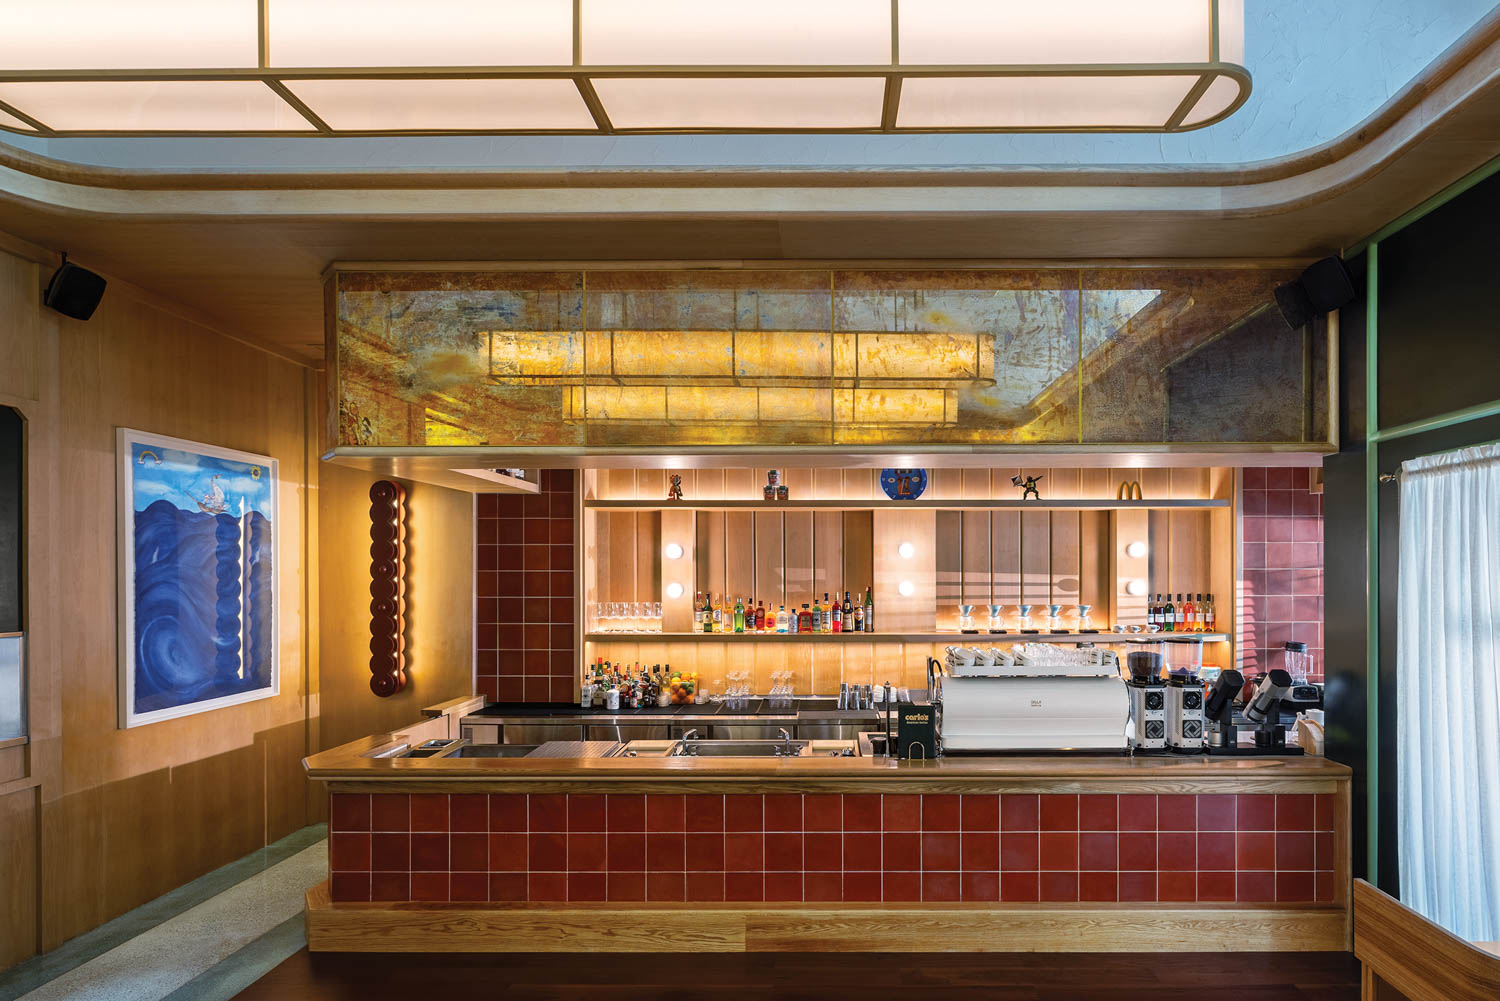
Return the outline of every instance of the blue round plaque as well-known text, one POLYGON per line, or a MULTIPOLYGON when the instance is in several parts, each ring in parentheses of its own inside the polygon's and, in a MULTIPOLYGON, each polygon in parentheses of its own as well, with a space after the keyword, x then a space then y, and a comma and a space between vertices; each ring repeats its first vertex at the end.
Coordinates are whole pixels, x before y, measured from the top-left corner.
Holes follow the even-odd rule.
POLYGON ((880 484, 887 496, 893 500, 913 500, 921 496, 927 485, 927 475, 925 469, 888 469, 881 470, 880 484))

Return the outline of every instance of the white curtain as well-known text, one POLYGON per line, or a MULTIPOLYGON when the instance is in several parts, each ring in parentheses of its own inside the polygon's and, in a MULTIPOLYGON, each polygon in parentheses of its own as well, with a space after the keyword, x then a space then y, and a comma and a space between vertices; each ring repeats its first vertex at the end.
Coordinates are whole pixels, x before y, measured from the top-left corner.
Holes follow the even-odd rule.
POLYGON ((1500 941, 1500 634, 1500 444, 1417 458, 1402 465, 1400 484, 1400 531, 1398 591, 1397 732, 1400 894, 1403 902, 1459 936, 1475 941, 1500 941))

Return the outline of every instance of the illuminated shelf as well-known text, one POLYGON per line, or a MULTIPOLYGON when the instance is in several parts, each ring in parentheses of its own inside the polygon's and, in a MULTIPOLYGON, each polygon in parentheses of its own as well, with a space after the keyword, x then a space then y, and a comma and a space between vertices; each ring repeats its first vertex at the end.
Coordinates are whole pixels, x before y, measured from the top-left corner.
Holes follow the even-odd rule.
POLYGON ((585 509, 628 511, 662 511, 667 510, 772 512, 788 511, 911 510, 955 511, 1017 510, 1048 511, 1175 510, 1226 509, 1230 503, 1228 499, 1174 499, 1150 500, 1071 499, 1043 501, 961 499, 896 501, 890 500, 813 500, 791 501, 740 500, 659 501, 586 499, 583 503, 585 509))
POLYGON ((784 643, 810 642, 817 643, 951 643, 957 645, 994 645, 1034 642, 1065 644, 1091 643, 1109 645, 1167 640, 1201 640, 1209 642, 1227 642, 1229 638, 1225 633, 1123 634, 1109 632, 1090 634, 1069 633, 1059 634, 1026 634, 1014 632, 1002 634, 943 632, 909 633, 877 633, 586 633, 585 640, 590 642, 653 643, 763 642, 784 643))

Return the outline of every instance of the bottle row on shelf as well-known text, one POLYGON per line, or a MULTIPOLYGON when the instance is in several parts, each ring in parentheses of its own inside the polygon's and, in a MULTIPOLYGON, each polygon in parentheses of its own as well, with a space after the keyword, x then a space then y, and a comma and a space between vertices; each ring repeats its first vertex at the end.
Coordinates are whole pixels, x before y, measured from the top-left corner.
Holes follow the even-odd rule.
POLYGON ((867 588, 862 603, 853 597, 851 591, 846 591, 842 603, 825 591, 821 603, 817 598, 789 611, 784 604, 768 610, 763 600, 750 599, 749 604, 737 596, 731 604, 727 594, 716 600, 710 593, 698 592, 694 600, 693 631, 705 633, 874 633, 875 607, 872 590, 867 588))
POLYGON ((1172 593, 1158 594, 1148 604, 1147 625, 1157 627, 1157 631, 1185 633, 1204 632, 1217 632, 1216 609, 1213 595, 1178 593, 1174 603, 1172 593))

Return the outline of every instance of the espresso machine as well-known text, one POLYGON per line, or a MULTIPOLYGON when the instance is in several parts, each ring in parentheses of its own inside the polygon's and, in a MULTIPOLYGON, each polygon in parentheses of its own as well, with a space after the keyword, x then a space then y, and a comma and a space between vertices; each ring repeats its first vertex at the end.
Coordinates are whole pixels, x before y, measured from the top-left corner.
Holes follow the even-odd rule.
POLYGON ((1127 667, 1130 675, 1127 685, 1130 703, 1130 744, 1133 750, 1164 750, 1167 745, 1167 689, 1160 677, 1163 659, 1161 654, 1153 651, 1132 651, 1127 654, 1127 667))

